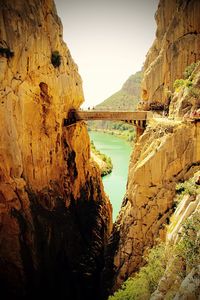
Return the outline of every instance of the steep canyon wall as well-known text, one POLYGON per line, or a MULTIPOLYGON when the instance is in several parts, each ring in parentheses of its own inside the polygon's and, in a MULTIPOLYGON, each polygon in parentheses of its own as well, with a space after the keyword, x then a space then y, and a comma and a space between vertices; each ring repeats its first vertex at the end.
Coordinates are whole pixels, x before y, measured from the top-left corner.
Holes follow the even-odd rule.
POLYGON ((160 0, 158 8, 155 17, 157 25, 156 38, 152 46, 148 52, 144 66, 144 79, 142 85, 142 98, 145 102, 140 106, 145 109, 149 107, 150 103, 154 102, 166 104, 168 105, 170 100, 170 95, 173 90, 173 84, 176 79, 182 78, 185 68, 192 63, 200 60, 200 24, 199 20, 200 2, 195 0, 186 1, 186 0, 177 1, 171 0, 170 1, 160 0))
MULTIPOLYGON (((165 240, 166 229, 165 225, 169 224, 169 219, 174 210, 174 199, 176 183, 190 178, 200 167, 200 127, 199 122, 182 117, 200 109, 199 97, 200 93, 200 68, 197 64, 190 78, 190 87, 184 85, 171 94, 171 101, 169 105, 169 116, 163 117, 154 117, 149 123, 142 136, 137 139, 130 162, 127 189, 119 216, 114 226, 113 231, 108 243, 104 273, 104 285, 109 294, 114 291, 130 276, 140 269, 144 262, 143 257, 149 248, 155 245, 157 239, 165 240)), ((157 36, 152 47, 149 51, 144 65, 143 94, 144 101, 141 105, 142 109, 148 109, 150 104, 157 101, 163 103, 168 103, 164 92, 165 88, 172 88, 174 80, 178 78, 183 78, 183 71, 189 64, 197 62, 200 57, 199 20, 200 2, 196 0, 186 1, 169 1, 161 0, 156 14, 157 26, 157 36)))
POLYGON ((83 101, 82 83, 76 66, 65 43, 62 38, 62 26, 56 12, 55 6, 52 0, 31 0, 26 1, 16 0, 0 1, 0 187, 0 280, 1 290, 7 297, 11 296, 31 299, 39 295, 48 296, 55 296, 60 299, 68 297, 72 299, 85 299, 95 294, 98 288, 98 283, 103 261, 103 249, 110 229, 111 219, 111 208, 103 190, 99 172, 90 160, 89 138, 84 124, 80 123, 65 127, 64 122, 70 108, 78 108, 83 101), (60 64, 52 64, 52 52, 55 60, 60 60, 60 64))

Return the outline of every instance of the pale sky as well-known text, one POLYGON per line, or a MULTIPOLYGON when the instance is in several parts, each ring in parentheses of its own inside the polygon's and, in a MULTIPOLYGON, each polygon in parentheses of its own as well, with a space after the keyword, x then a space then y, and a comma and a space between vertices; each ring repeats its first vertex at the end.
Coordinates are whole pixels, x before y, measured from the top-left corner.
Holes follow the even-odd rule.
POLYGON ((72 56, 78 66, 80 75, 82 76, 85 101, 84 107, 93 106, 101 102, 114 93, 119 90, 128 77, 141 69, 144 62, 146 53, 152 44, 155 37, 156 26, 154 17, 158 4, 158 0, 60 0, 55 0, 57 11, 63 23, 64 40, 68 46, 72 56))

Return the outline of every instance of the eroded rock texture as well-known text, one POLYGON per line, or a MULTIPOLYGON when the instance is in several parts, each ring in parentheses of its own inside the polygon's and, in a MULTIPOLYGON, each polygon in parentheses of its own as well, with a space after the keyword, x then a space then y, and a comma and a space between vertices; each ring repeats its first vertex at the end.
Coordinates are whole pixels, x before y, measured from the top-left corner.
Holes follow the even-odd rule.
POLYGON ((113 278, 113 290, 116 290, 126 279, 140 268, 143 263, 143 256, 148 248, 153 246, 157 238, 164 238, 165 232, 164 224, 168 224, 169 218, 173 211, 173 201, 175 193, 175 186, 178 181, 186 178, 199 168, 200 156, 200 149, 197 144, 200 138, 200 125, 184 124, 180 122, 171 121, 163 122, 158 120, 154 120, 151 125, 140 138, 137 143, 131 158, 127 188, 127 192, 118 218, 115 224, 108 248, 107 259, 107 263, 106 278, 113 278))
MULTIPOLYGON (((170 297, 173 299, 198 299, 200 292, 200 267, 198 262, 199 254, 198 256, 199 246, 199 234, 198 227, 200 215, 200 195, 194 186, 199 186, 200 170, 194 174, 194 176, 188 180, 193 188, 193 192, 192 190, 185 191, 175 211, 170 220, 170 224, 167 229, 166 242, 166 253, 171 253, 168 257, 164 274, 160 279, 157 287, 151 296, 149 300, 156 300, 167 299, 170 297), (192 260, 187 259, 185 260, 181 257, 180 252, 177 256, 177 250, 180 246, 183 240, 187 240, 187 247, 190 246, 190 253, 192 260), (192 232, 187 231, 188 224, 193 228, 192 232)), ((184 247, 181 252, 184 253, 184 247)))
POLYGON ((110 221, 111 209, 103 191, 99 173, 90 161, 89 138, 84 124, 80 123, 65 127, 64 122, 70 108, 78 108, 83 101, 82 84, 75 64, 66 45, 62 39, 62 26, 57 14, 53 1, 35 0, 28 1, 16 0, 0 1, 0 142, 0 281, 1 293, 8 297, 31 299, 39 296, 53 296, 57 299, 88 299, 97 293, 99 278, 103 260, 103 251, 110 227, 110 221), (61 58, 61 64, 56 66, 52 64, 52 53, 61 58))
POLYGON ((196 65, 194 70, 188 80, 190 82, 190 86, 188 87, 183 86, 178 88, 178 92, 175 92, 171 100, 171 102, 169 108, 169 117, 174 118, 178 117, 182 117, 186 119, 190 116, 195 115, 200 112, 200 60, 196 65))
POLYGON ((142 85, 142 96, 144 103, 141 107, 146 110, 152 102, 168 104, 170 92, 173 91, 173 82, 177 79, 182 78, 185 68, 192 63, 200 60, 200 24, 199 20, 200 4, 199 0, 175 0, 160 0, 158 8, 155 18, 156 18, 157 26, 156 38, 147 55, 144 67, 144 79, 142 85))
MULTIPOLYGON (((114 226, 107 249, 106 258, 106 264, 103 276, 103 283, 108 294, 118 289, 126 279, 140 269, 144 262, 143 257, 149 248, 155 245, 157 239, 165 239, 166 232, 165 225, 169 223, 169 218, 173 212, 173 208, 176 183, 189 178, 200 168, 200 122, 183 117, 199 109, 199 67, 198 64, 192 76, 190 88, 184 86, 174 93, 172 100, 169 106, 169 117, 153 118, 144 132, 138 139, 133 151, 129 168, 129 174, 126 193, 119 216, 114 226)), ((149 52, 146 59, 143 87, 145 93, 144 98, 165 103, 164 87, 170 87, 177 77, 182 77, 185 66, 196 61, 199 57, 199 24, 199 1, 167 1, 161 0, 156 15, 158 27, 157 32, 157 38, 149 52)), ((145 103, 142 108, 148 108, 145 103)))

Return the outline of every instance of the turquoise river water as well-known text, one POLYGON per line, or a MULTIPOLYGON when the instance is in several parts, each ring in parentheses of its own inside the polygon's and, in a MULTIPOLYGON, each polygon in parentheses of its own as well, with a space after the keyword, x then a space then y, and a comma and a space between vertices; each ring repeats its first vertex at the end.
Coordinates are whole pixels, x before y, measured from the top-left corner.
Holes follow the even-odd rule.
POLYGON ((103 178, 103 182, 105 191, 109 197, 113 207, 113 220, 115 220, 119 212, 126 189, 127 178, 128 172, 128 166, 130 158, 131 150, 131 146, 125 141, 115 136, 101 132, 90 131, 89 133, 91 141, 93 140, 95 147, 103 153, 107 155, 111 158, 113 165, 113 169, 112 173, 104 177, 103 178))

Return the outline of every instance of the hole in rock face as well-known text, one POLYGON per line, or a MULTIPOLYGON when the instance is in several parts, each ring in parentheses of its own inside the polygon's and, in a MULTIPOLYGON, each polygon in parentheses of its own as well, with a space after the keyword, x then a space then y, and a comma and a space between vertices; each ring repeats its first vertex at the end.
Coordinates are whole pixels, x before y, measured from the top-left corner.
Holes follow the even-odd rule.
POLYGON ((53 160, 53 156, 52 158, 53 154, 52 149, 49 153, 50 157, 50 164, 52 164, 53 160))
POLYGON ((147 90, 143 89, 142 92, 142 99, 146 100, 147 98, 147 90))
POLYGON ((40 82, 39 86, 41 90, 41 92, 46 93, 44 94, 48 94, 48 85, 46 83, 42 82, 40 82))
POLYGON ((8 48, 0 47, 0 56, 6 57, 8 59, 13 57, 14 56, 14 52, 8 48))

